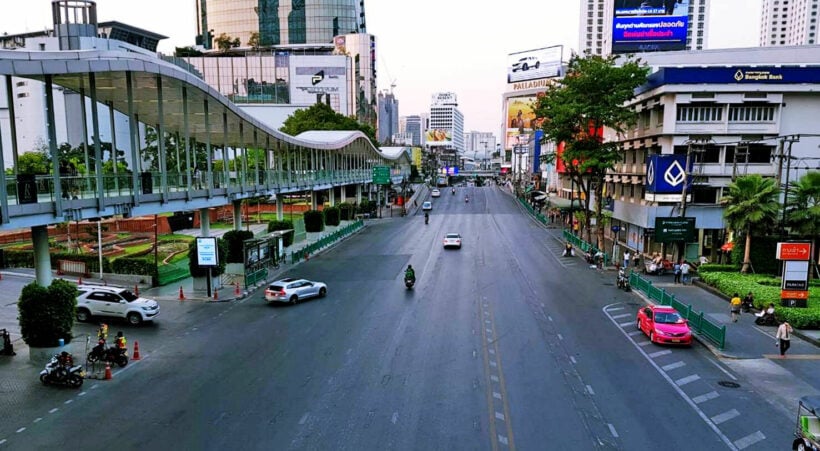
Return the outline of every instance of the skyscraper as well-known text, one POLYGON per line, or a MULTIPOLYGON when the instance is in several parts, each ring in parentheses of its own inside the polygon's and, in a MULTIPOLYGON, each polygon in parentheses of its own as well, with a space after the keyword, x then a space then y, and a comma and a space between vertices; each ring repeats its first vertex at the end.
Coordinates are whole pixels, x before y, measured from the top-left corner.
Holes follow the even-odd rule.
POLYGON ((421 146, 423 142, 422 137, 425 130, 424 124, 421 116, 417 115, 406 116, 406 127, 405 132, 411 136, 411 142, 412 146, 421 146))
POLYGON ((430 119, 429 128, 425 135, 425 144, 429 149, 438 153, 440 160, 454 165, 457 159, 456 155, 464 151, 464 116, 458 108, 457 95, 451 92, 433 93, 430 109, 430 119))
POLYGON ((707 35, 708 15, 707 0, 650 0, 646 1, 630 0, 581 0, 581 8, 579 33, 579 53, 587 51, 593 54, 606 55, 613 53, 613 42, 615 53, 624 52, 636 53, 646 51, 681 50, 700 50, 705 48, 707 35), (631 29, 625 33, 618 26, 613 30, 613 22, 628 22, 632 17, 616 14, 616 8, 619 12, 632 11, 635 19, 647 21, 653 17, 679 16, 679 20, 668 20, 664 21, 683 23, 679 30, 655 29, 636 31, 631 29), (662 34, 673 34, 673 39, 665 38, 654 41, 646 39, 641 35, 653 33, 657 30, 662 34), (613 35, 613 31, 620 34, 613 35))
POLYGON ((355 33, 366 33, 364 9, 364 0, 197 0, 197 43, 209 49, 214 47, 213 39, 224 33, 231 38, 238 38, 241 46, 247 46, 254 32, 258 37, 257 45, 265 47, 275 45, 304 44, 320 44, 331 43, 334 36, 355 33))
POLYGON ((789 1, 769 0, 764 0, 761 17, 760 34, 760 46, 798 45, 817 44, 817 25, 820 0, 793 0, 789 1))
POLYGON ((399 114, 398 101, 395 97, 392 92, 384 92, 378 94, 378 125, 377 136, 380 143, 388 143, 392 141, 393 135, 399 133, 399 114))

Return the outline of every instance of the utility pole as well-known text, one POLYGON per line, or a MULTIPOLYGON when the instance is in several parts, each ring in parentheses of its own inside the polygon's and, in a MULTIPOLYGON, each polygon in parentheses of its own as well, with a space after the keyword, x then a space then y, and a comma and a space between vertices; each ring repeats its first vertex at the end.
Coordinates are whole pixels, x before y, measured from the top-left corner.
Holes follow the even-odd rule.
POLYGON ((788 149, 786 157, 786 169, 784 191, 782 214, 780 227, 781 233, 784 237, 786 233, 785 229, 789 190, 792 153, 792 146, 794 142, 799 142, 800 138, 800 135, 790 135, 785 138, 785 141, 788 142, 788 149))

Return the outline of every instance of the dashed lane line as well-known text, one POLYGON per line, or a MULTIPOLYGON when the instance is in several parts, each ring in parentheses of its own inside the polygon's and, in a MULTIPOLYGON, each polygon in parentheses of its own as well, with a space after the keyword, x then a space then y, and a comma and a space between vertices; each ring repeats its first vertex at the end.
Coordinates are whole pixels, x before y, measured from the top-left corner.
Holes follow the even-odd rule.
POLYGON ((648 354, 648 356, 652 358, 656 358, 661 356, 668 355, 672 353, 670 350, 663 350, 654 352, 648 354))
POLYGON ((713 422, 718 425, 737 417, 741 414, 735 409, 730 410, 712 417, 711 418, 713 422))
POLYGON ((756 431, 734 442, 738 449, 741 450, 746 448, 752 445, 765 439, 765 435, 760 431, 756 431))
POLYGON ((699 404, 719 397, 719 395, 716 391, 713 391, 697 396, 691 399, 696 403, 699 404))
POLYGON ((613 319, 619 319, 627 317, 631 317, 633 315, 630 313, 622 313, 624 314, 620 314, 613 316, 610 317, 613 319))
POLYGON ((683 367, 686 365, 684 362, 680 361, 663 366, 662 368, 663 370, 668 372, 669 371, 683 367))
POLYGON ((700 376, 696 374, 694 374, 675 380, 674 383, 679 387, 690 383, 695 381, 700 380, 700 376))

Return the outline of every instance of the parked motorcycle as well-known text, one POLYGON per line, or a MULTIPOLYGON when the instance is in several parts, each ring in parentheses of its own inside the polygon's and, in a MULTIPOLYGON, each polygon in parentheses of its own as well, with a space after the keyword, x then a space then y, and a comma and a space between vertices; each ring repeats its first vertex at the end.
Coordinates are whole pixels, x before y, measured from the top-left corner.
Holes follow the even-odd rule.
POLYGON ((627 292, 631 291, 631 287, 629 281, 629 277, 626 272, 622 267, 618 273, 616 284, 618 288, 623 290, 627 292))
POLYGON ((69 353, 66 359, 66 356, 56 355, 46 364, 45 369, 40 372, 40 381, 45 385, 53 384, 54 385, 63 385, 74 388, 79 388, 83 383, 83 378, 84 374, 80 365, 74 365, 69 353))
POLYGON ((113 346, 106 348, 104 340, 100 340, 87 356, 88 362, 93 363, 100 361, 116 364, 120 367, 125 367, 128 362, 127 350, 113 346))

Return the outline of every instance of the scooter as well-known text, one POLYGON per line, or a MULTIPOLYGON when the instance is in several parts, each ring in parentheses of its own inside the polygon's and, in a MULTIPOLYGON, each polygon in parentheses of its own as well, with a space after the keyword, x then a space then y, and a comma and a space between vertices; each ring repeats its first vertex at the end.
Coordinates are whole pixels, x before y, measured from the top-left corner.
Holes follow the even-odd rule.
POLYGON ((465 197, 465 203, 468 203, 469 201, 469 197, 465 197))
POLYGON ((456 191, 454 187, 451 191, 452 195, 455 195, 456 193, 456 191))
POLYGON ((116 364, 120 367, 125 367, 128 362, 127 349, 121 349, 115 346, 105 348, 105 341, 101 339, 98 343, 87 356, 88 362, 93 363, 100 361, 108 362, 112 364, 116 364))
POLYGON ((629 278, 626 274, 625 270, 622 268, 619 270, 616 282, 617 288, 621 289, 627 292, 631 291, 631 287, 629 282, 629 278))
POLYGON ((408 290, 413 288, 415 281, 413 278, 405 277, 404 281, 405 283, 405 285, 408 290))
POLYGON ((65 364, 60 361, 60 355, 54 355, 50 361, 40 373, 40 381, 45 385, 53 384, 56 385, 63 385, 74 388, 79 388, 83 383, 83 375, 82 366, 79 365, 73 366, 73 359, 69 359, 65 364))

